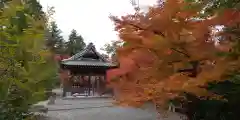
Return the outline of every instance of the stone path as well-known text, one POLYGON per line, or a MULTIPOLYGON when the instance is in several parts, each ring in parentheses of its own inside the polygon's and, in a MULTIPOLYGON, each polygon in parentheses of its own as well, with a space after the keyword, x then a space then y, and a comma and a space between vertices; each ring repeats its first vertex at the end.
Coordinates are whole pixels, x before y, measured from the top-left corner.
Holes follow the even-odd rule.
POLYGON ((71 100, 62 100, 60 99, 56 100, 56 104, 54 105, 48 105, 49 110, 48 113, 49 116, 54 117, 60 120, 156 120, 155 115, 152 113, 145 111, 141 109, 122 107, 112 105, 112 100, 108 99, 104 99, 98 98, 100 99, 91 99, 71 100))

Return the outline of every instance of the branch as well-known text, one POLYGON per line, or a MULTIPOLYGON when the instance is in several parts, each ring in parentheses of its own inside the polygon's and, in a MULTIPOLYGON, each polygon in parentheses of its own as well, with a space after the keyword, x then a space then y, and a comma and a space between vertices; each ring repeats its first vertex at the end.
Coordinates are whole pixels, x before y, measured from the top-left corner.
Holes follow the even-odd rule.
MULTIPOLYGON (((149 30, 146 28, 144 28, 140 26, 130 23, 123 22, 121 21, 123 23, 128 24, 134 27, 139 29, 140 30, 149 30)), ((155 30, 151 30, 154 34, 161 35, 159 36, 165 37, 165 35, 161 32, 155 30)))
POLYGON ((170 65, 172 65, 174 63, 182 62, 182 60, 175 60, 167 63, 170 65))
POLYGON ((185 72, 186 74, 186 72, 190 74, 187 76, 191 77, 195 77, 193 78, 197 77, 198 73, 199 73, 198 69, 200 66, 199 62, 200 63, 199 61, 191 61, 190 63, 192 66, 192 68, 184 69, 180 69, 176 71, 179 72, 185 72))
POLYGON ((184 55, 185 57, 190 58, 190 56, 188 54, 178 50, 174 48, 171 48, 171 50, 175 51, 184 55))

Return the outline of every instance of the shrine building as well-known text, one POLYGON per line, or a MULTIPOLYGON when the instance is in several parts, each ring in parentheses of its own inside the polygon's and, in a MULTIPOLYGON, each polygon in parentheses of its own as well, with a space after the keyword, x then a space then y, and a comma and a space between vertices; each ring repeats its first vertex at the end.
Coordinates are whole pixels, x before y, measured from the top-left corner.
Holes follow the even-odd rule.
POLYGON ((106 71, 117 67, 117 65, 115 65, 109 61, 97 52, 95 47, 93 43, 91 43, 87 45, 85 49, 67 59, 63 59, 60 63, 60 67, 63 74, 65 74, 63 72, 68 75, 67 79, 66 76, 62 81, 63 92, 63 96, 67 96, 72 95, 76 93, 81 96, 95 96, 99 95, 107 89, 106 86, 107 83, 106 78, 106 71))

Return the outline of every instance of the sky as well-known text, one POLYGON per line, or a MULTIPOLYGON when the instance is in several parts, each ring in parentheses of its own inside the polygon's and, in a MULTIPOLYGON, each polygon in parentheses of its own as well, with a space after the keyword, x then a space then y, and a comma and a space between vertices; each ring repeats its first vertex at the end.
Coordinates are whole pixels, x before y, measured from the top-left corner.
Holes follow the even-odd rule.
MULTIPOLYGON (((109 19, 109 15, 123 16, 129 13, 133 13, 134 11, 132 6, 130 2, 130 0, 39 0, 41 4, 43 7, 44 11, 46 11, 48 6, 56 8, 54 9, 55 13, 53 17, 61 31, 62 31, 62 35, 66 41, 72 29, 75 29, 84 39, 86 43, 93 42, 97 49, 100 50, 100 48, 104 46, 104 44, 109 43, 113 40, 118 40, 117 32, 114 31, 114 26, 113 22, 109 19)), ((152 5, 156 3, 156 0, 139 0, 140 7, 148 8, 147 7, 147 6, 152 5)))

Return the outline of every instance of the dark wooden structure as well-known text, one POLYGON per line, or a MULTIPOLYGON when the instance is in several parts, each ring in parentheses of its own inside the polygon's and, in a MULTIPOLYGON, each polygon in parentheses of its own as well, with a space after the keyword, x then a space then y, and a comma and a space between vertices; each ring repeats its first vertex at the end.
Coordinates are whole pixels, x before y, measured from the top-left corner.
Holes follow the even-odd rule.
POLYGON ((106 90, 106 82, 107 84, 106 77, 106 72, 109 68, 110 69, 118 67, 107 60, 101 55, 97 52, 93 43, 90 43, 86 48, 78 53, 67 59, 62 60, 60 64, 62 70, 67 70, 70 72, 70 76, 68 80, 63 85, 63 96, 67 96, 66 95, 67 92, 72 94, 77 93, 80 95, 89 96, 94 96, 98 94, 100 94, 106 90))

